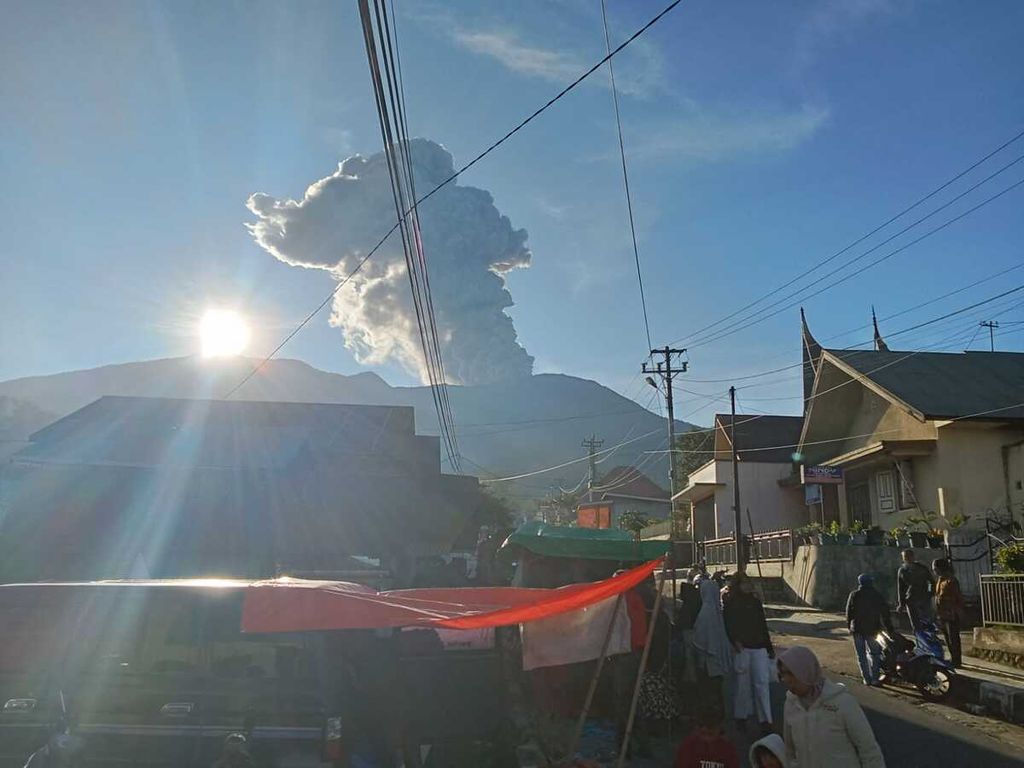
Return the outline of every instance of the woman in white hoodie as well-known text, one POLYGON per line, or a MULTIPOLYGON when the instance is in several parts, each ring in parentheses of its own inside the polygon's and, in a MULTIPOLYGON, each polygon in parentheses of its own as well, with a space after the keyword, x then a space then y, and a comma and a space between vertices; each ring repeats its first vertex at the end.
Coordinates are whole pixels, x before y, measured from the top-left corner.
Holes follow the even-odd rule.
POLYGON ((864 713, 856 699, 841 685, 825 679, 819 661, 809 648, 794 646, 778 656, 779 678, 788 690, 784 711, 784 727, 787 763, 788 768, 885 768, 884 758, 864 713))
POLYGON ((785 752, 785 745, 783 739, 777 734, 773 733, 753 743, 749 752, 751 768, 788 768, 785 752))

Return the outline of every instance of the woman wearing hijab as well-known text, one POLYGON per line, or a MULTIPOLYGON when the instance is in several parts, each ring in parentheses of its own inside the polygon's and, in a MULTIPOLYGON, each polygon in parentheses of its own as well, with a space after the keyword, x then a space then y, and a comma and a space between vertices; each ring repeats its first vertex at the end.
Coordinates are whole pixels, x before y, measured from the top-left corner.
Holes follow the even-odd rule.
POLYGON ((788 690, 784 711, 784 727, 787 763, 792 768, 885 768, 884 758, 870 726, 859 704, 843 685, 827 680, 815 655, 808 647, 794 646, 778 656, 779 679, 788 690))
POLYGON ((725 629, 720 591, 717 583, 703 573, 697 581, 701 602, 700 609, 694 623, 693 646, 697 656, 698 668, 698 679, 703 689, 701 698, 706 700, 712 696, 719 706, 724 705, 724 694, 723 685, 725 676, 731 671, 733 650, 725 629))

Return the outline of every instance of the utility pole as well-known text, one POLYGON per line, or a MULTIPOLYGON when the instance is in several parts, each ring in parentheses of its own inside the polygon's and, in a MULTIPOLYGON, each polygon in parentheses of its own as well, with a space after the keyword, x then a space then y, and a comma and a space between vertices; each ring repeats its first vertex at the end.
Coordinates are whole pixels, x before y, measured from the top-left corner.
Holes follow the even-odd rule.
POLYGON ((582 441, 581 446, 588 449, 589 457, 589 473, 587 499, 588 502, 593 502, 593 489, 596 484, 596 450, 603 445, 604 439, 597 439, 593 433, 591 437, 582 441))
POLYGON ((998 321, 983 321, 978 324, 982 327, 988 328, 990 336, 990 351, 994 352, 994 329, 998 328, 1000 327, 998 321))
MULTIPOLYGON (((647 363, 642 364, 642 373, 659 375, 665 385, 665 395, 667 410, 669 442, 670 518, 674 512, 674 497, 676 493, 675 472, 675 430, 672 380, 676 374, 687 372, 688 362, 679 358, 686 353, 686 349, 675 349, 667 346, 662 348, 649 350, 652 358, 658 354, 664 359, 649 367, 647 363)), ((691 504, 690 527, 692 543, 692 562, 695 566, 698 559, 697 544, 694 527, 693 508, 691 504)), ((650 374, 646 379, 647 383, 658 390, 657 384, 650 374)))
POLYGON ((740 499, 740 492, 738 462, 738 451, 736 437, 736 416, 735 387, 731 386, 729 391, 731 407, 730 438, 732 453, 733 487, 734 507, 735 540, 737 564, 737 571, 743 571, 745 567, 745 560, 743 548, 742 521, 740 499))

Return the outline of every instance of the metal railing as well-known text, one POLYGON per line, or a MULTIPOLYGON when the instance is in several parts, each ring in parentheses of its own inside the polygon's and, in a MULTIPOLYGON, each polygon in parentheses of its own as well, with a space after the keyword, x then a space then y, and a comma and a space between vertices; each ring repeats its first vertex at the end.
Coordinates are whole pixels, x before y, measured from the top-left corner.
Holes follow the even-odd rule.
MULTIPOLYGON (((766 531, 744 536, 747 563, 761 562, 792 561, 794 555, 793 532, 787 528, 782 530, 766 531)), ((733 537, 706 540, 703 543, 703 552, 705 561, 708 566, 736 563, 736 543, 733 537)))
POLYGON ((981 600, 983 625, 988 626, 997 624, 1001 625, 1024 626, 1024 574, 982 574, 980 578, 981 600))

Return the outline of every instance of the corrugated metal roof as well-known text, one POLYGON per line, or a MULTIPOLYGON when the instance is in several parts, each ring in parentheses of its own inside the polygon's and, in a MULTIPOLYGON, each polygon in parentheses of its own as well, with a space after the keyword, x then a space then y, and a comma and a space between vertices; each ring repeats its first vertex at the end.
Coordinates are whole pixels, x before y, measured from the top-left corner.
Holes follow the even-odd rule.
POLYGON ((343 454, 349 451, 384 454, 399 446, 406 448, 414 435, 412 407, 269 402, 223 401, 106 396, 31 435, 31 445, 14 457, 19 460, 72 463, 119 464, 134 466, 184 466, 286 468, 310 451, 343 454))
MULTIPOLYGON (((792 461, 792 456, 800 439, 803 421, 803 417, 795 416, 763 415, 759 416, 737 415, 736 426, 736 440, 740 459, 753 462, 787 463, 792 461)), ((724 432, 728 440, 732 419, 730 414, 719 414, 715 416, 716 422, 724 432)))
POLYGON ((955 353, 933 352, 887 352, 856 350, 826 350, 827 354, 835 357, 928 418, 1024 419, 1024 354, 1004 352, 975 352, 955 353))

